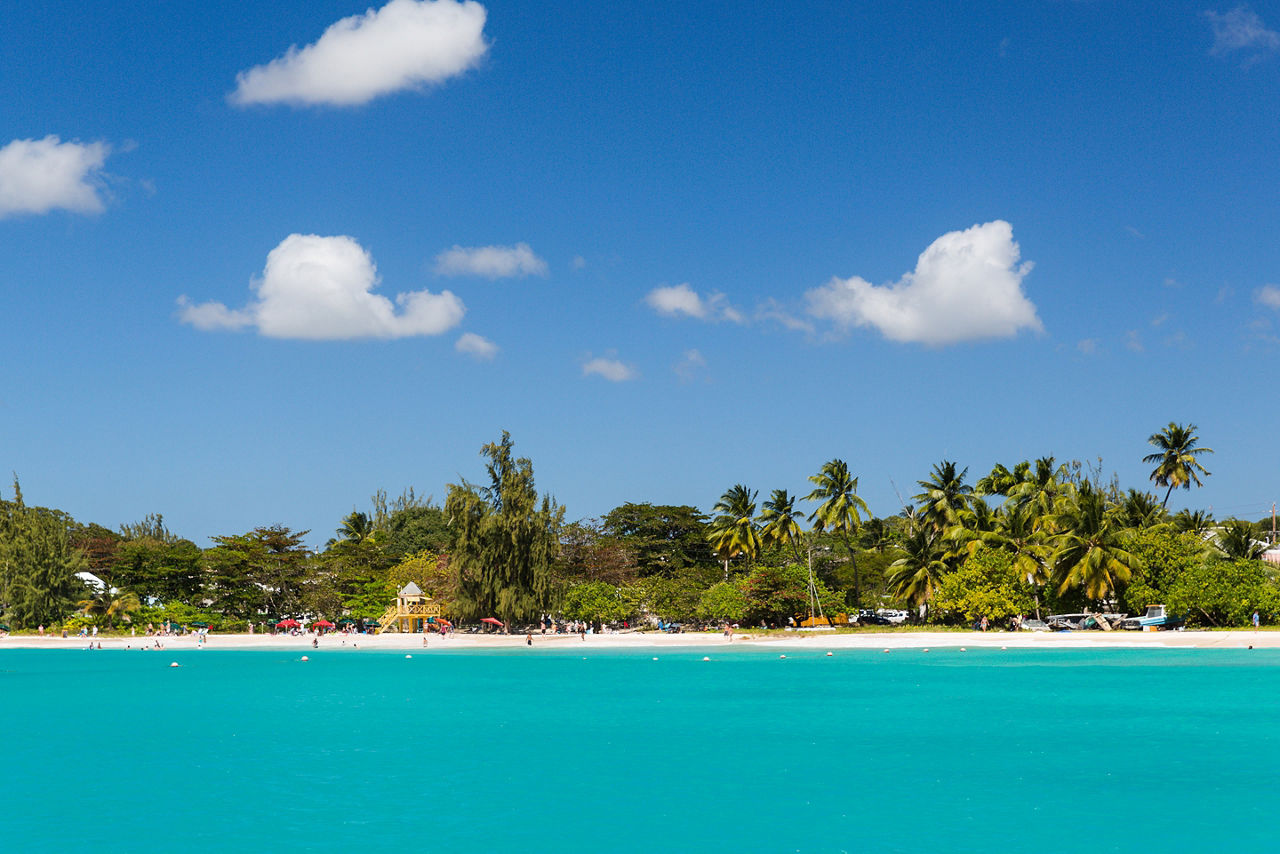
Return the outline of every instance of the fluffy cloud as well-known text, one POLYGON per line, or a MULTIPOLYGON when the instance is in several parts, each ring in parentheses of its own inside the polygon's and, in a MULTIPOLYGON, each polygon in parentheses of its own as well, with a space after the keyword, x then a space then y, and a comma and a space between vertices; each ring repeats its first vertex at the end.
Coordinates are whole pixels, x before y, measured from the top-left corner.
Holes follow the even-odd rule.
POLYGON ((477 334, 468 332, 460 336, 455 345, 455 350, 459 352, 470 356, 478 360, 487 361, 491 360, 495 357, 499 350, 498 346, 494 343, 477 334))
POLYGON ((1242 50, 1275 51, 1280 48, 1280 33, 1267 28, 1258 15, 1242 5, 1224 14, 1220 14, 1214 11, 1207 11, 1203 14, 1210 21, 1214 34, 1214 42, 1210 50, 1212 56, 1242 50))
POLYGON ((101 169, 111 149, 102 143, 61 142, 58 136, 50 135, 40 140, 31 139, 15 140, 0 149, 0 217, 15 214, 43 214, 56 208, 85 213, 99 212, 104 208, 99 194, 101 169))
POLYGON ((1273 284, 1269 284, 1261 287, 1255 293, 1255 298, 1258 303, 1269 308, 1280 310, 1280 287, 1273 284))
POLYGON ((635 369, 614 358, 597 357, 588 359, 582 366, 583 376, 598 375, 612 382, 621 382, 635 379, 638 375, 635 369))
POLYGON ((914 272, 907 272, 899 281, 878 287, 859 277, 839 279, 805 293, 810 315, 831 321, 841 328, 872 326, 888 339, 939 346, 980 339, 1011 337, 1022 329, 1043 330, 1034 306, 1022 292, 1022 281, 1032 268, 1031 262, 1019 263, 1020 252, 1009 223, 998 220, 941 236, 919 256, 914 272))
POLYGON ((380 9, 345 18, 331 25, 316 42, 300 49, 293 45, 281 58, 237 74, 237 89, 230 95, 231 102, 240 105, 263 103, 325 104, 343 106, 364 104, 379 96, 441 82, 474 66, 488 50, 482 34, 487 12, 478 2, 447 0, 392 0, 380 9))
POLYGON ((439 275, 450 276, 471 275, 493 279, 531 275, 545 276, 548 272, 548 264, 536 255, 527 243, 519 243, 509 247, 500 246, 464 247, 456 245, 438 255, 435 260, 435 272, 439 275))
POLYGON ((645 300, 648 305, 660 314, 667 316, 687 316, 700 319, 725 320, 736 323, 744 322, 744 316, 728 303, 727 297, 722 293, 714 292, 705 297, 698 294, 686 282, 675 286, 662 286, 655 288, 646 295, 645 300))
POLYGON ((436 295, 426 290, 399 294, 394 301, 371 291, 380 282, 371 256, 351 237, 291 234, 269 253, 262 276, 251 284, 257 296, 244 309, 232 310, 217 302, 193 305, 184 297, 179 300, 179 318, 202 330, 237 329, 253 325, 265 337, 322 340, 366 338, 394 338, 440 334, 458 325, 466 311, 462 301, 448 290, 436 295))
POLYGON ((705 372, 707 365, 705 358, 698 349, 691 349, 685 351, 680 361, 674 366, 673 370, 682 382, 689 382, 705 372))

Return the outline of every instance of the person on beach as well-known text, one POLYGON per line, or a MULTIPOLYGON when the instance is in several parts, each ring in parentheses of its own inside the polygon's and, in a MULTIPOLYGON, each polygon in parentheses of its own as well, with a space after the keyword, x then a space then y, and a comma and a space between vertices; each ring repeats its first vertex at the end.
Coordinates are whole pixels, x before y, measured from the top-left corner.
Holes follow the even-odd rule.
POLYGON ((40 637, 44 637, 44 628, 43 624, 40 624, 38 628, 38 633, 40 637))
POLYGON ((530 633, 526 635, 526 642, 528 646, 532 646, 532 637, 531 633, 530 633))
POLYGON ((428 647, 428 637, 425 631, 422 638, 422 646, 424 649, 428 647))
POLYGON ((1258 611, 1255 610, 1252 615, 1252 625, 1255 630, 1259 629, 1260 623, 1260 617, 1258 611))

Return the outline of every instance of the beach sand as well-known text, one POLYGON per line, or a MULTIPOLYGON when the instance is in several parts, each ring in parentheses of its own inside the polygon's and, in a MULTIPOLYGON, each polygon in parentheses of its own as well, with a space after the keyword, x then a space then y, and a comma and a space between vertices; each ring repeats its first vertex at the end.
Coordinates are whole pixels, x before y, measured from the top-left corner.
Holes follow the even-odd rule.
MULTIPOLYGON (((761 636, 745 631, 735 632, 732 643, 720 632, 667 634, 658 632, 588 634, 584 640, 577 635, 533 635, 533 648, 571 650, 695 647, 709 649, 719 647, 818 651, 855 649, 1030 648, 1059 649, 1082 648, 1280 648, 1280 632, 1243 629, 1230 631, 1090 632, 884 632, 866 631, 853 633, 799 632, 761 636)), ((434 652, 527 647, 524 634, 456 634, 444 639, 434 634, 428 635, 428 647, 422 648, 422 634, 387 633, 380 635, 327 634, 319 638, 317 650, 394 651, 429 654, 434 652)), ((313 649, 311 635, 212 634, 201 648, 195 635, 158 639, 166 651, 191 650, 287 650, 302 653, 313 649)), ((84 649, 89 639, 13 635, 0 638, 0 649, 84 649)), ((140 649, 154 646, 157 638, 139 637, 101 637, 93 640, 105 649, 140 649)))

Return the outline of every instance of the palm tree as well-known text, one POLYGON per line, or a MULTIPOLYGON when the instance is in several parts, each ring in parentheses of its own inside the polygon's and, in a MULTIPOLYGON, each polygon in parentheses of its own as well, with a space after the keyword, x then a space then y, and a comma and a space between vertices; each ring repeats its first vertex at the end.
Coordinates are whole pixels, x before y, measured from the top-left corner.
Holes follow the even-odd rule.
POLYGON ((1056 461, 1053 455, 1036 459, 1033 468, 1031 463, 1025 462, 1018 464, 1015 470, 1019 475, 1019 481, 1008 493, 1011 502, 1022 505, 1030 505, 1036 514, 1043 515, 1051 513, 1056 503, 1068 490, 1069 481, 1068 467, 1064 464, 1054 466, 1056 461))
POLYGON ((1196 425, 1192 424, 1184 426, 1171 422, 1163 430, 1150 436, 1148 442, 1160 450, 1143 458, 1143 462, 1156 465, 1149 478, 1159 486, 1168 486, 1167 491, 1161 506, 1165 508, 1172 491, 1176 486, 1190 490, 1193 483, 1197 486, 1202 485, 1198 474, 1211 475, 1197 459, 1197 455, 1212 454, 1214 450, 1197 446, 1200 438, 1195 434, 1196 425))
POLYGON ((1213 515, 1202 510, 1191 511, 1184 508, 1174 516, 1172 521, 1175 530, 1180 533, 1190 533, 1200 536, 1206 535, 1213 529, 1213 515))
POLYGON ((900 545, 906 555, 892 563, 887 574, 887 582, 890 593, 913 607, 925 605, 932 599, 943 578, 950 570, 945 554, 939 543, 939 534, 928 525, 916 525, 900 545))
POLYGON ((794 505, 796 499, 784 489, 774 489, 769 500, 764 502, 759 519, 764 525, 760 532, 760 537, 763 544, 780 546, 784 544, 790 544, 794 552, 798 565, 804 563, 797 544, 804 532, 799 523, 803 516, 796 511, 794 505))
POLYGON ((336 533, 344 540, 359 544, 373 535, 374 530, 372 522, 369 516, 362 512, 354 511, 343 519, 341 525, 336 529, 336 533))
POLYGON ((1163 505, 1159 504, 1153 494, 1130 488, 1118 508, 1118 521, 1125 527, 1139 529, 1159 526, 1167 523, 1168 515, 1163 505))
POLYGON ((729 559, 743 555, 749 560, 759 553, 761 546, 760 536, 755 522, 756 498, 758 493, 741 484, 737 484, 727 491, 712 509, 720 514, 713 519, 708 537, 717 556, 723 562, 725 579, 727 580, 729 559))
POLYGON ((1216 531, 1216 546, 1226 557, 1234 559, 1259 559, 1266 550, 1266 544, 1255 539, 1255 532, 1253 524, 1246 521, 1232 519, 1224 522, 1216 531))
POLYGON ((104 587, 101 589, 93 591, 89 597, 78 602, 81 613, 87 616, 106 618, 109 627, 114 627, 114 619, 118 615, 126 619, 142 608, 141 603, 136 593, 119 591, 115 588, 104 587))
POLYGON ((1036 618, 1040 617, 1040 604, 1039 593, 1041 586, 1048 582, 1048 566, 1050 551, 1045 517, 1037 515, 1028 505, 1014 505, 1007 508, 998 515, 996 530, 979 535, 979 541, 987 545, 1007 552, 1011 557, 1014 568, 1024 575, 1033 589, 1036 607, 1036 618))
POLYGON ((871 515, 866 502, 857 495, 858 478, 852 476, 846 463, 839 459, 833 459, 823 465, 819 473, 808 478, 815 487, 804 500, 823 502, 809 517, 817 534, 827 531, 837 534, 845 546, 849 556, 854 584, 854 607, 860 609, 860 586, 857 570, 855 546, 852 539, 861 524, 861 514, 871 515))
POLYGON ((929 479, 917 483, 925 491, 913 497, 920 505, 922 519, 940 532, 957 523, 959 514, 972 500, 973 487, 963 482, 968 469, 957 472, 957 465, 952 461, 945 460, 934 466, 929 479))
POLYGON ((1059 532, 1055 538, 1051 562, 1060 581, 1059 592, 1064 592, 1073 586, 1081 587, 1089 599, 1100 600, 1114 594, 1119 583, 1128 581, 1133 570, 1139 566, 1139 560, 1126 547, 1121 529, 1107 510, 1104 496, 1085 483, 1078 487, 1073 500, 1063 502, 1054 520, 1059 532))

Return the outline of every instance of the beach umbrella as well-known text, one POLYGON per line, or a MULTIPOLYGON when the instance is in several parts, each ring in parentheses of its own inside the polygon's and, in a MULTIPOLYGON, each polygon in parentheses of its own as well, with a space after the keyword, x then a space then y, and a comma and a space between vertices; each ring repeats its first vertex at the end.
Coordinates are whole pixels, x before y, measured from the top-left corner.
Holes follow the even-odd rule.
POLYGON ((11 627, 7 624, 0 623, 0 631, 7 631, 5 632, 11 631, 11 627))
POLYGON ((188 625, 198 628, 208 628, 209 624, 205 622, 196 621, 198 622, 193 622, 188 625))
POLYGON ((491 624, 500 627, 504 626, 504 623, 497 619, 492 617, 484 618, 480 622, 491 624))
POLYGON ((343 618, 337 621, 337 625, 347 625, 354 624, 358 621, 350 618, 343 618))
POLYGON ((326 619, 322 619, 314 623, 314 625, 319 627, 326 628, 332 628, 336 625, 326 619))
POLYGON ((365 626, 370 627, 380 627, 380 622, 375 619, 370 619, 364 621, 365 626))
POLYGON ((283 620, 275 624, 277 628, 295 628, 300 627, 300 623, 291 618, 283 620))

